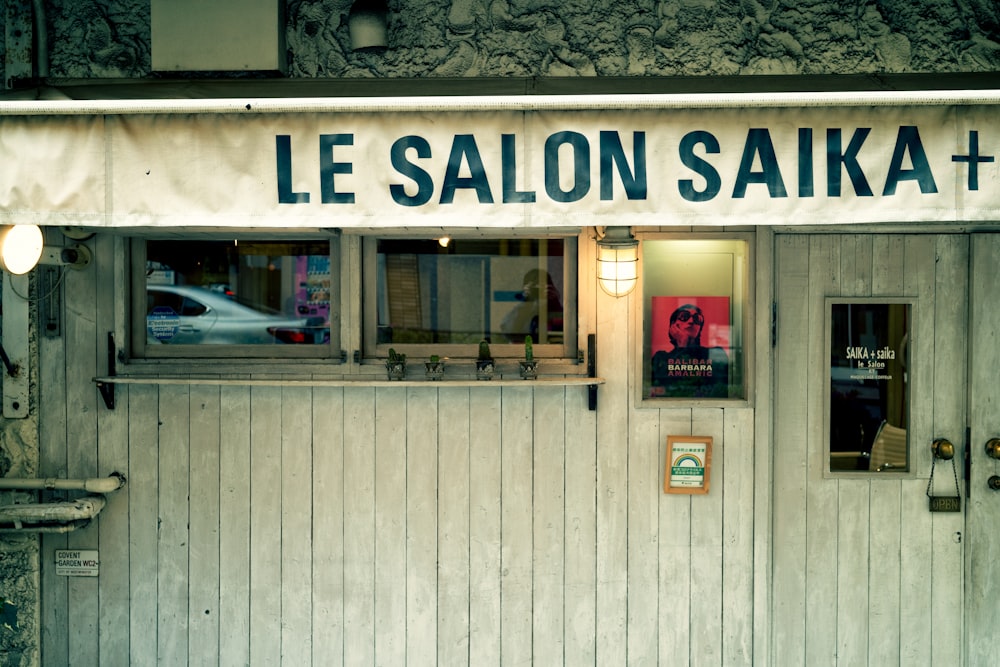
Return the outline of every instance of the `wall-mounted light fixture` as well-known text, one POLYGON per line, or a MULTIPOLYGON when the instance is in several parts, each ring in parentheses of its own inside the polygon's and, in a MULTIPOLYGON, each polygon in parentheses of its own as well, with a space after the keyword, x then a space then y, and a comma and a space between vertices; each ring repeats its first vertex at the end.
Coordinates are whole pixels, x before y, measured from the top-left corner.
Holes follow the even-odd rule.
POLYGON ((606 227, 602 237, 599 232, 597 243, 597 275, 599 284, 606 293, 615 297, 624 296, 631 292, 637 284, 638 242, 632 235, 630 227, 606 227))
POLYGON ((0 268, 14 275, 23 275, 35 267, 42 255, 44 245, 42 232, 37 225, 5 225, 0 228, 0 268))
POLYGON ((348 24, 352 51, 381 51, 386 49, 388 44, 387 39, 388 7, 385 0, 355 0, 349 13, 348 24))
POLYGON ((77 243, 64 247, 45 246, 40 228, 36 225, 0 225, 0 267, 13 275, 22 275, 29 272, 38 264, 66 266, 75 269, 82 269, 89 265, 91 258, 90 250, 84 245, 77 243))

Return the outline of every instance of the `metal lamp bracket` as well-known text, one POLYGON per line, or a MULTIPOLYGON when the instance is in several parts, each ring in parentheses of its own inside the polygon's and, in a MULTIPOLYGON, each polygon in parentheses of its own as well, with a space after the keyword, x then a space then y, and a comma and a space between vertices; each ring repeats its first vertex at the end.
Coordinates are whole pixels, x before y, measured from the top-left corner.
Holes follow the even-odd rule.
POLYGON ((64 247, 48 246, 44 246, 41 258, 39 260, 39 264, 64 266, 72 269, 81 270, 87 267, 90 263, 92 259, 92 254, 88 247, 80 243, 75 243, 64 247))
MULTIPOLYGON (((112 410, 115 408, 115 387, 114 382, 97 381, 97 387, 105 403, 107 409, 112 410)), ((107 339, 108 350, 107 351, 107 377, 114 377, 116 374, 116 357, 117 353, 114 338, 113 332, 108 332, 107 339)))
POLYGON ((2 370, 3 418, 27 418, 29 403, 29 334, 28 330, 29 316, 29 303, 24 297, 28 292, 28 275, 11 275, 3 271, 0 275, 3 283, 2 294, 4 366, 2 370))

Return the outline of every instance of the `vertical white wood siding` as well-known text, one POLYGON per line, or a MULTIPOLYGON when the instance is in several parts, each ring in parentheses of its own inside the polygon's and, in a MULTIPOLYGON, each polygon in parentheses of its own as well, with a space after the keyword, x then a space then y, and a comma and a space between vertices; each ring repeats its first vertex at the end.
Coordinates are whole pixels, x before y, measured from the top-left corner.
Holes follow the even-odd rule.
POLYGON ((93 270, 67 275, 65 334, 41 344, 42 475, 103 476, 117 469, 129 477, 96 524, 74 534, 43 538, 43 659, 45 665, 412 665, 751 664, 753 651, 754 415, 752 408, 637 409, 630 388, 636 341, 630 301, 591 293, 581 298, 581 321, 598 335, 599 410, 588 411, 586 388, 546 386, 315 387, 118 385, 116 409, 107 411, 91 378, 106 372, 106 334, 122 315, 123 271, 114 261, 122 242, 98 235, 93 270), (714 439, 711 493, 706 496, 663 495, 661 487, 667 434, 711 435, 714 439), (52 550, 69 546, 100 550, 99 578, 55 577, 52 550))
POLYGON ((973 234, 972 239, 971 291, 972 295, 970 324, 972 359, 970 366, 970 434, 968 442, 971 458, 970 495, 968 499, 966 533, 970 537, 967 547, 967 621, 965 629, 968 650, 967 665, 991 664, 996 658, 997 622, 997 600, 1000 596, 1000 533, 997 529, 997 515, 1000 510, 1000 493, 989 486, 988 481, 991 476, 1000 475, 1000 462, 985 456, 985 444, 989 439, 1000 437, 1000 412, 997 408, 998 396, 997 370, 1000 366, 1000 346, 996 343, 1000 330, 1000 276, 996 269, 1000 262, 1000 234, 973 234))

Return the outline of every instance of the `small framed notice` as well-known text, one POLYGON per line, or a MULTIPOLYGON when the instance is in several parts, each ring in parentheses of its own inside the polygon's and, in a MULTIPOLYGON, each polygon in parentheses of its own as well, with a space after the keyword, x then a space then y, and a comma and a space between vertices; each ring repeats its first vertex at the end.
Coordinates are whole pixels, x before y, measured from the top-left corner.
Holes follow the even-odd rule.
POLYGON ((709 488, 712 438, 707 436, 668 436, 664 480, 664 493, 681 494, 708 494, 709 488))

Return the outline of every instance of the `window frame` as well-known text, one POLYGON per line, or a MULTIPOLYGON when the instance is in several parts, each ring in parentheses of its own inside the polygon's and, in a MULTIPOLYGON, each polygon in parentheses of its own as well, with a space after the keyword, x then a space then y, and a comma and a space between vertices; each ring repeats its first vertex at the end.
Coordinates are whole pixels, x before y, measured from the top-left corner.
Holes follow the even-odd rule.
POLYGON ((127 270, 129 297, 128 321, 130 361, 141 362, 164 361, 195 362, 199 364, 232 363, 247 360, 254 362, 265 360, 296 360, 334 362, 342 362, 341 341, 341 274, 344 261, 341 249, 340 234, 334 230, 287 230, 281 234, 241 230, 228 233, 180 232, 165 232, 130 237, 127 270), (288 242, 327 242, 330 261, 330 339, 328 343, 311 345, 277 345, 179 344, 154 346, 146 344, 146 245, 148 241, 213 242, 235 240, 247 242, 274 243, 288 242))
MULTIPOLYGON (((637 288, 633 294, 637 301, 634 311, 634 378, 632 382, 636 408, 658 409, 681 407, 751 407, 753 400, 755 363, 754 359, 756 306, 755 299, 756 285, 755 232, 680 232, 658 231, 641 232, 637 230, 634 235, 640 242, 637 288), (731 322, 731 327, 742 327, 739 336, 740 384, 740 395, 725 397, 694 397, 648 396, 647 391, 647 362, 651 356, 650 325, 645 316, 648 287, 646 280, 648 257, 644 247, 648 241, 722 241, 743 243, 745 250, 745 261, 739 276, 734 273, 734 281, 739 281, 739 286, 735 285, 730 298, 739 301, 739 318, 731 322)), ((733 366, 732 342, 731 338, 729 365, 733 366)))
MULTIPOLYGON (((563 292, 562 297, 564 317, 563 343, 533 344, 535 358, 579 362, 578 340, 579 316, 579 237, 582 231, 576 227, 557 230, 531 230, 535 233, 516 233, 509 229, 488 230, 438 230, 433 233, 414 233, 411 229, 402 234, 389 231, 363 235, 361 242, 362 287, 362 356, 366 361, 386 359, 391 348, 413 360, 426 359, 433 355, 448 359, 474 359, 478 352, 477 344, 433 343, 377 343, 378 315, 378 299, 373 297, 377 290, 377 248, 379 240, 412 240, 426 241, 448 236, 457 241, 473 239, 500 240, 534 240, 561 239, 563 243, 563 292)), ((490 350, 494 359, 518 359, 524 357, 524 345, 520 343, 491 343, 490 350)))
MULTIPOLYGON (((915 462, 911 420, 916 392, 922 387, 918 376, 915 385, 912 360, 920 355, 914 355, 914 345, 920 344, 912 336, 920 309, 917 297, 897 296, 827 296, 824 300, 823 335, 824 373, 822 377, 823 387, 823 453, 824 459, 823 474, 825 479, 912 479, 917 477, 917 466, 915 462), (832 389, 833 307, 844 306, 904 306, 908 308, 906 315, 907 323, 905 351, 900 360, 904 377, 902 387, 905 392, 905 413, 908 417, 905 432, 906 467, 882 469, 834 469, 831 429, 832 425, 832 389)), ((868 449, 869 458, 872 452, 868 449)))

